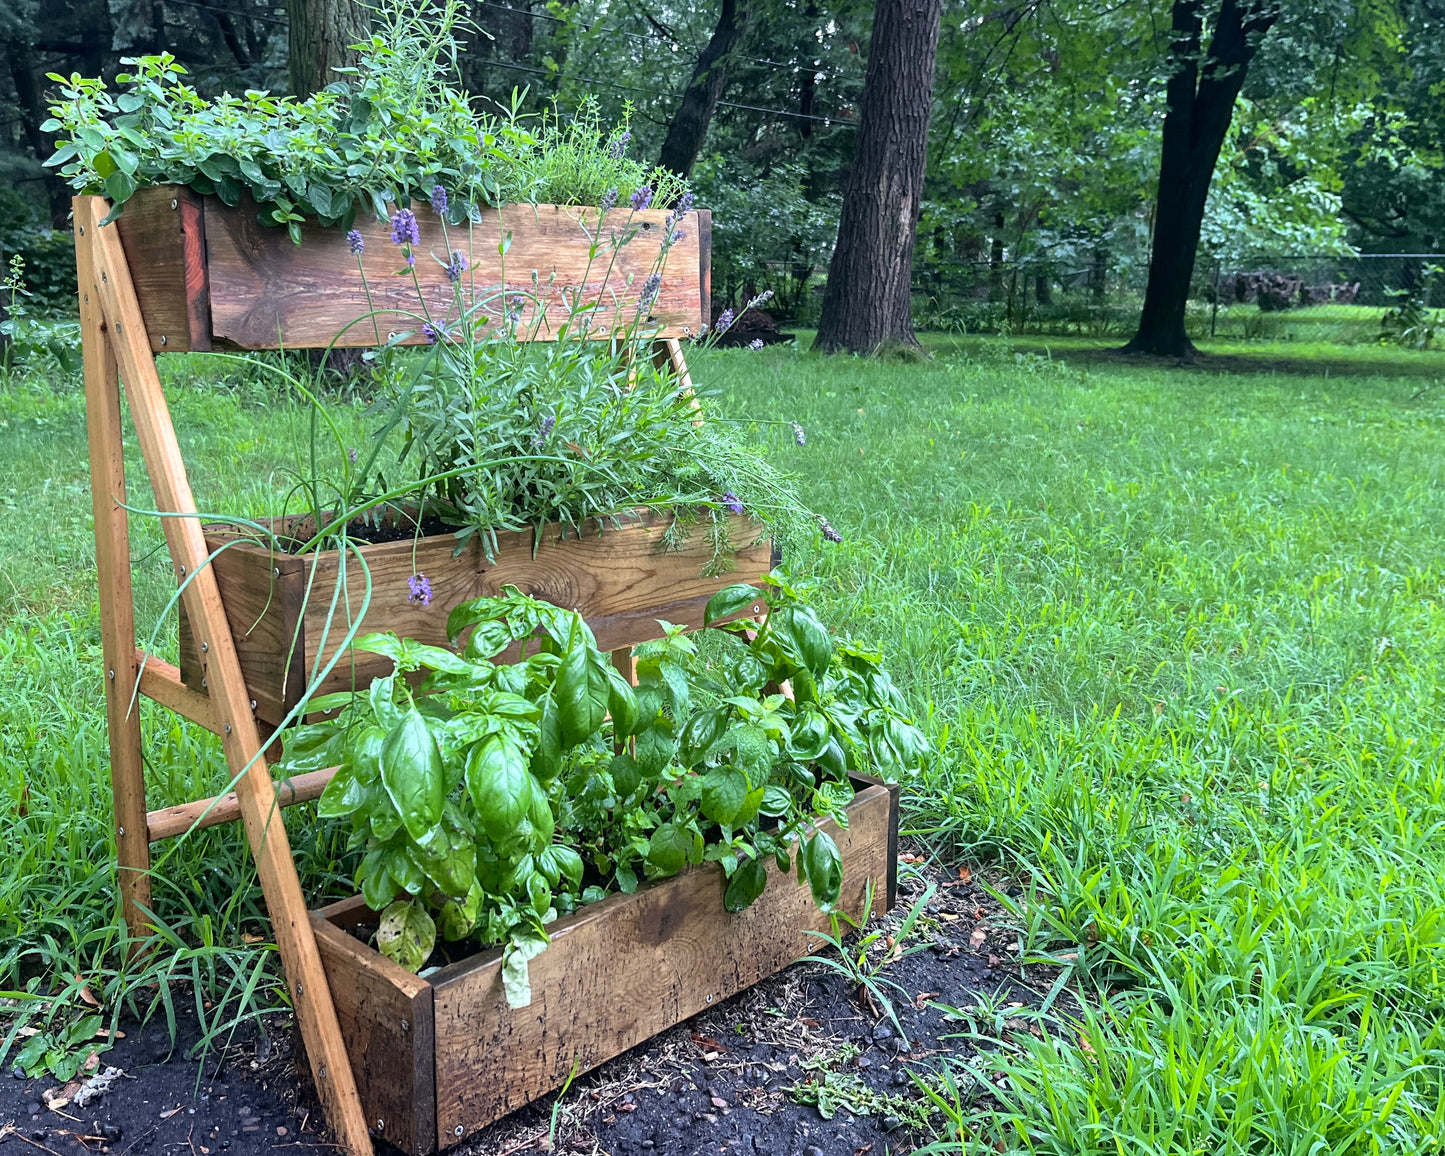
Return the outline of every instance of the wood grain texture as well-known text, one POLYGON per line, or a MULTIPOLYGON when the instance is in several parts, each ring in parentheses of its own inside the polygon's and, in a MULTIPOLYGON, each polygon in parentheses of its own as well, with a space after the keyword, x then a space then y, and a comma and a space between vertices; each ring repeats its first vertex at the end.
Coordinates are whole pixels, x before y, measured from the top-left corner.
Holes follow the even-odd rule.
MULTIPOLYGON (((202 799, 148 812, 146 819, 149 841, 153 843, 242 818, 243 814, 237 793, 230 792, 217 797, 202 799)), ((339 768, 331 767, 275 782, 276 806, 283 808, 318 799, 339 768)))
MULTIPOLYGON (((139 189, 126 204, 121 216, 113 223, 127 252, 133 255, 132 277, 152 352, 191 350, 192 317, 187 288, 187 239, 184 205, 198 206, 200 199, 194 192, 177 186, 156 186, 139 189)), ((209 331, 206 345, 193 348, 209 348, 209 331)))
MULTIPOLYGON (((102 197, 81 197, 73 202, 77 227, 85 226, 91 247, 89 284, 82 279, 81 292, 98 300, 123 377, 130 410, 158 508, 180 515, 161 520, 176 571, 195 575, 182 594, 194 634, 208 660, 209 696, 228 764, 235 776, 244 822, 320 1100, 340 1145, 358 1156, 371 1156, 371 1143, 284 826, 262 750, 264 746, 251 706, 214 571, 204 565, 208 552, 202 527, 194 515, 197 509, 160 381, 121 237, 115 228, 96 228, 107 207, 102 197)), ((125 649, 133 662, 134 638, 125 649)))
POLYGON ((712 224, 712 211, 700 208, 697 212, 697 229, 699 236, 700 282, 700 297, 701 319, 704 326, 711 326, 712 263, 711 256, 712 224))
POLYGON ((94 284, 96 280, 92 254, 93 224, 77 212, 75 239, 80 306, 84 381, 103 660, 105 669, 102 673, 110 748, 110 771, 122 912, 130 934, 139 942, 149 936, 151 889, 149 846, 145 835, 146 795, 138 708, 131 707, 138 670, 131 570, 118 367, 94 284))
POLYGON ((642 287, 659 260, 665 211, 612 210, 599 225, 597 210, 545 205, 513 205, 485 209, 478 225, 445 228, 426 203, 414 203, 422 243, 415 248, 417 281, 395 275, 404 268, 402 251, 391 241, 390 226, 362 213, 356 220, 366 246, 360 260, 365 280, 341 230, 303 224, 301 245, 293 244, 285 230, 262 227, 249 201, 233 209, 208 199, 205 215, 212 328, 216 341, 249 349, 379 345, 395 333, 415 331, 410 343, 425 343, 420 330, 423 320, 456 321, 462 304, 499 324, 507 300, 522 296, 520 330, 538 340, 554 340, 572 301, 580 299, 588 309, 586 327, 600 335, 636 324, 663 337, 680 337, 701 327, 700 252, 696 230, 690 230, 667 254, 659 295, 639 324, 638 307, 642 287), (456 287, 448 280, 444 264, 453 249, 466 253, 469 266, 456 287), (504 233, 510 238, 504 258, 497 252, 504 233), (428 313, 420 313, 418 282, 428 313))
MULTIPOLYGON (((478 1129, 563 1083, 575 1061, 583 1072, 785 967, 817 946, 804 929, 827 930, 829 919, 814 907, 808 889, 769 865, 769 883, 761 898, 741 914, 724 912, 721 869, 709 864, 629 895, 615 895, 552 925, 553 944, 530 964, 533 1005, 516 1011, 507 1007, 501 988, 499 951, 444 968, 429 978, 435 992, 437 1126, 439 1147, 454 1143, 458 1135, 478 1129)), ((887 854, 891 806, 888 788, 870 785, 860 791, 849 808, 850 830, 830 828, 844 857, 842 909, 860 916, 869 882, 880 896, 888 873, 887 854)))
POLYGON ((139 671, 140 692, 188 719, 215 733, 221 732, 214 719, 208 697, 193 690, 183 682, 181 671, 174 665, 138 649, 135 655, 139 671))
MULTIPOLYGON (((772 567, 770 542, 756 540, 760 528, 740 516, 731 519, 731 539, 742 546, 729 573, 707 578, 701 573, 712 552, 701 532, 678 551, 660 548, 670 518, 647 513, 626 519, 622 526, 561 538, 558 526, 545 529, 534 558, 532 532, 499 534, 495 561, 489 561, 475 536, 456 557, 456 539, 451 534, 360 546, 372 582, 368 605, 365 574, 353 556, 343 562, 334 549, 317 557, 278 555, 249 543, 233 545, 212 561, 258 718, 275 724, 298 702, 306 679, 332 659, 354 622, 357 634, 387 630, 433 645, 447 646, 445 623, 450 610, 465 599, 498 593, 509 583, 535 597, 583 613, 603 650, 616 650, 663 636, 658 619, 700 629, 707 600, 721 587, 740 581, 758 582, 772 567), (427 575, 434 596, 426 606, 412 599, 408 579, 417 573, 427 575), (309 601, 300 605, 309 581, 309 601)), ((345 689, 389 672, 391 663, 380 656, 356 653, 341 659, 320 686, 321 694, 345 689)), ((204 673, 188 629, 182 636, 182 672, 188 686, 198 690, 204 673)), ((234 530, 208 529, 207 546, 213 551, 235 538, 234 530)))
POLYGON ((433 991, 429 983, 380 955, 327 919, 324 912, 311 915, 314 931, 352 1063, 365 1114, 374 1135, 411 1156, 425 1156, 436 1149, 434 1061, 433 991))
POLYGON ((209 276, 205 232, 205 216, 204 199, 187 189, 178 194, 179 208, 182 217, 183 261, 188 329, 188 345, 192 351, 208 351, 212 350, 209 276))

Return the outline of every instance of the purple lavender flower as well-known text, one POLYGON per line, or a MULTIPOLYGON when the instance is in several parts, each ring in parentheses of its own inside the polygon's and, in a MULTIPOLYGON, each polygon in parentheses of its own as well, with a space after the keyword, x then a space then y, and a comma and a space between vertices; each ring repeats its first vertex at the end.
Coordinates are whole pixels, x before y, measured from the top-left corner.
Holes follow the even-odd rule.
POLYGON ((356 447, 353 447, 348 450, 348 457, 350 462, 354 463, 358 461, 359 452, 356 447))
POLYGON ((806 435, 804 429, 798 421, 792 421, 790 424, 794 435, 795 441, 798 446, 804 446, 806 443, 806 435))
POLYGON ((842 537, 826 518, 819 517, 819 520, 823 538, 830 543, 838 544, 842 542, 842 537))
POLYGON ((760 338, 756 338, 748 343, 748 348, 753 351, 761 351, 764 347, 764 341, 760 338))
POLYGON ((639 298, 639 309, 645 309, 651 306, 658 296, 661 283, 661 274, 654 272, 647 278, 643 284, 639 298))
POLYGON ((393 243, 399 246, 406 245, 416 245, 420 243, 419 227, 414 212, 409 209, 404 208, 396 211, 392 218, 392 231, 391 235, 393 243))
POLYGON ((347 240, 350 251, 353 255, 360 255, 364 252, 365 246, 364 238, 358 229, 353 228, 346 235, 347 240))
POLYGON ((616 135, 609 144, 609 153, 612 158, 619 159, 625 154, 626 148, 631 138, 630 130, 623 130, 620 134, 616 135))
POLYGON ((694 194, 689 190, 680 198, 675 209, 676 216, 679 221, 686 216, 692 211, 694 204, 694 194))
POLYGON ((653 198, 654 192, 650 185, 643 185, 634 191, 630 199, 632 207, 635 211, 641 211, 648 208, 653 198))
POLYGON ((418 603, 424 607, 429 605, 433 596, 431 584, 423 573, 418 573, 408 577, 409 594, 409 602, 418 603))
POLYGON ((448 196, 444 187, 438 183, 431 190, 430 203, 434 213, 441 216, 446 214, 448 207, 448 196))
POLYGON ((767 289, 750 300, 745 308, 753 308, 765 303, 774 296, 774 290, 767 289))
POLYGON ((715 327, 715 332, 721 334, 731 327, 735 319, 733 310, 729 308, 725 310, 718 318, 715 327))
POLYGON ((439 336, 438 330, 429 322, 423 324, 422 331, 429 344, 435 344, 439 336))
POLYGON ((726 508, 734 514, 742 514, 744 511, 744 505, 732 491, 727 491, 723 496, 722 503, 726 508))
POLYGON ((462 272, 467 269, 468 263, 464 254, 459 250, 453 250, 446 271, 449 281, 454 284, 460 281, 462 272))
POLYGON ((546 415, 540 422, 537 431, 532 440, 533 448, 541 448, 555 427, 556 420, 554 415, 546 415))
POLYGON ((608 190, 603 196, 601 202, 600 207, 603 213, 611 210, 616 204, 618 197, 618 189, 614 187, 608 190))

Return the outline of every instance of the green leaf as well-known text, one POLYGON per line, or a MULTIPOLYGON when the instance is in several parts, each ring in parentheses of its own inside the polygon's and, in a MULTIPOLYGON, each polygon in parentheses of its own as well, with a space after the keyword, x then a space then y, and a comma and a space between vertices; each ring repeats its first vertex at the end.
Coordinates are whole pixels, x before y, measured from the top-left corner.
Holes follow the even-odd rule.
POLYGON ((419 972, 435 947, 436 926, 422 903, 414 900, 402 900, 391 904, 382 914, 377 933, 377 942, 380 952, 413 973, 419 972))
POLYGON ((617 795, 624 800, 630 798, 637 789, 642 779, 642 770, 636 759, 626 752, 621 752, 612 759, 609 770, 617 795))
POLYGON ((675 875, 686 863, 694 847, 694 834, 675 822, 668 822, 660 826, 653 834, 649 842, 648 861, 663 875, 675 875))
POLYGON ((755 615, 761 613, 767 609, 766 600, 760 590, 748 584, 735 584, 723 588, 713 595, 706 605, 704 613, 704 625, 710 626, 716 621, 732 617, 745 611, 755 615))
POLYGON ((761 812, 766 815, 777 817, 788 813, 792 805, 792 797, 784 787, 777 785, 771 785, 766 788, 760 807, 761 812))
POLYGON ((621 739, 636 732, 639 719, 639 710, 637 700, 632 686, 615 667, 608 665, 609 685, 608 707, 612 722, 614 738, 621 739))
POLYGON ((441 908, 439 914, 440 931, 443 938, 450 942, 455 942, 466 938, 475 927, 484 892, 479 883, 474 881, 464 900, 460 902, 454 899, 448 899, 441 908))
POLYGON ((840 897, 842 874, 841 854, 834 840, 824 831, 818 829, 806 843, 799 858, 800 867, 805 869, 814 901, 821 911, 828 913, 835 911, 840 897))
POLYGON ((746 801, 749 790, 748 782, 743 773, 730 766, 716 767, 704 777, 702 782, 701 811, 706 818, 725 826, 732 826, 746 801))
POLYGON ((528 817, 532 802, 534 781, 530 773, 525 753, 509 736, 496 734, 484 739, 473 748, 468 757, 466 769, 467 788, 483 828, 491 839, 500 842, 513 837, 521 821, 528 817))
POLYGON ((815 678, 821 678, 831 662, 832 644, 828 630, 809 607, 801 606, 789 606, 773 614, 769 619, 767 634, 781 644, 785 652, 813 674, 815 678))
POLYGON ((729 716, 727 707, 711 707, 697 712, 690 716, 682 729, 680 737, 682 749, 689 760, 693 760, 705 754, 725 733, 729 716))
POLYGON ((555 844, 548 849, 561 871, 562 875, 569 879, 575 886, 580 886, 584 872, 584 863, 580 854, 572 848, 559 844, 555 844))
POLYGON ((324 790, 318 802, 318 816, 325 818, 335 818, 350 815, 359 809, 366 801, 367 793, 350 766, 343 763, 324 790))
POLYGON ((667 767, 676 751, 678 745, 672 734, 670 722, 664 718, 658 718, 654 725, 639 735, 636 740, 636 759, 646 777, 655 778, 667 767))
POLYGON ((383 784, 412 840, 421 840, 441 819, 446 791, 445 771, 437 745, 423 716, 412 706, 407 710, 399 726, 388 735, 381 753, 381 776, 383 784))
POLYGON ((584 645, 577 645, 564 654, 557 675, 555 686, 562 744, 564 748, 575 747, 597 732, 601 727, 608 711, 614 668, 600 652, 584 645))
POLYGON ((725 909, 730 912, 739 912, 753 903, 764 891, 767 881, 767 873, 763 863, 758 859, 750 859, 738 866, 727 887, 724 898, 725 909))
POLYGON ((531 759, 531 772, 543 784, 550 783, 560 772, 562 765, 562 749, 559 713, 554 695, 550 690, 540 704, 541 710, 538 741, 531 759))
POLYGON ((793 725, 789 746, 790 752, 795 759, 804 762, 810 762, 820 757, 826 749, 831 736, 827 718, 820 711, 810 708, 800 709, 793 725))

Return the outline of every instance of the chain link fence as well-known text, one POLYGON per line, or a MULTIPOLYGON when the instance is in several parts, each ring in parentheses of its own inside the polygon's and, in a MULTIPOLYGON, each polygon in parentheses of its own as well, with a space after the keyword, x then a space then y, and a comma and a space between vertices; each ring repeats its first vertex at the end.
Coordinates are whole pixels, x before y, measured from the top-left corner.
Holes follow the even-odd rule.
MULTIPOLYGON (((1187 329, 1194 340, 1352 344, 1388 343, 1420 349, 1445 347, 1445 254, 1393 253, 1353 256, 1276 255, 1246 263, 1202 262, 1196 267, 1187 312, 1187 329)), ((1142 303, 1147 270, 1143 265, 1118 269, 1099 259, 1082 268, 1057 263, 1002 260, 936 264, 914 271, 915 315, 920 327, 975 334, 1029 334, 1127 339, 1132 333, 1142 303)))

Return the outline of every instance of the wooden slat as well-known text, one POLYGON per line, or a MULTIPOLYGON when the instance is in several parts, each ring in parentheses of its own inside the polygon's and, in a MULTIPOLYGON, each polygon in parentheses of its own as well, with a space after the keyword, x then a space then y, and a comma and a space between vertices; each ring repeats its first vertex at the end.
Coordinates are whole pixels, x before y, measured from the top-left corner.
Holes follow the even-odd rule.
MULTIPOLYGON (((827 930, 829 923, 794 877, 781 876, 770 862, 768 888, 754 905, 738 915, 724 911, 721 870, 710 864, 631 895, 617 895, 587 907, 548 928, 554 942, 529 965, 533 1005, 517 1012, 507 1007, 501 988, 499 951, 444 968, 430 977, 435 994, 437 1126, 439 1146, 454 1143, 459 1134, 477 1129, 564 1083, 575 1061, 583 1072, 772 974, 818 946, 804 929, 827 930)), ((850 828, 845 832, 829 826, 845 858, 842 908, 857 918, 870 880, 881 898, 886 877, 890 802, 888 788, 872 785, 859 792, 849 810, 850 828)))
POLYGON ((129 933, 138 940, 147 937, 151 897, 150 862, 145 823, 146 797, 138 710, 131 709, 137 669, 134 613, 120 403, 120 387, 116 358, 107 335, 100 301, 93 289, 92 239, 95 230, 77 213, 76 251, 81 320, 83 361, 104 674, 103 678, 110 749, 110 770, 122 911, 129 933))
MULTIPOLYGON (((107 209, 100 197, 81 197, 73 202, 76 225, 86 225, 91 245, 92 276, 80 288, 98 298, 124 380, 135 430, 146 462, 158 508, 179 515, 161 519, 174 565, 195 575, 183 595, 194 633, 208 658, 210 700, 229 766, 239 777, 238 794, 248 836, 319 1095, 339 1144, 359 1156, 371 1154, 371 1143, 284 826, 262 750, 263 742, 254 718, 214 573, 203 565, 208 553, 202 528, 194 514, 197 509, 157 372, 122 242, 115 228, 94 228, 107 209)), ((125 649, 133 662, 133 638, 125 649)))
POLYGON ((376 1136, 411 1156, 425 1156, 436 1148, 435 1115, 433 992, 429 983, 379 955, 326 918, 323 912, 312 915, 314 929, 369 1124, 376 1136))
POLYGON ((704 326, 711 327, 711 270, 712 211, 700 208, 697 212, 697 228, 699 236, 700 280, 700 298, 701 320, 704 326))
MULTIPOLYGON (((594 254, 590 235, 597 233, 597 210, 544 205, 515 205, 486 209, 479 225, 445 228, 426 203, 414 203, 422 242, 415 250, 417 282, 395 274, 404 267, 401 251, 391 241, 389 226, 364 213, 355 222, 364 239, 364 279, 342 231, 303 224, 301 245, 293 244, 285 230, 264 228, 249 202, 232 210, 210 199, 205 215, 212 327, 216 341, 251 349, 376 345, 393 333, 414 331, 413 342, 422 344, 421 322, 458 318, 457 292, 442 264, 451 249, 467 253, 469 266, 459 285, 467 300, 480 305, 496 326, 505 302, 522 295, 520 332, 533 334, 534 296, 546 304, 546 323, 534 332, 537 340, 552 340, 566 317, 565 297, 596 305, 587 325, 601 335, 637 323, 640 291, 659 259, 665 211, 612 210, 601 226, 602 241, 594 254), (503 231, 511 238, 504 258, 497 252, 503 231), (613 239, 633 238, 614 252, 613 239), (421 315, 418 284, 428 312, 421 315)), ((673 338, 701 327, 700 250, 696 229, 688 232, 668 253, 660 293, 642 322, 642 330, 673 338)))
POLYGON ((221 732, 213 718, 208 696, 198 693, 183 683, 179 668, 137 648, 135 657, 140 674, 140 692, 188 719, 216 733, 221 732))
MULTIPOLYGON (((187 238, 187 214, 196 214, 200 198, 188 189, 175 186, 157 186, 138 189, 114 224, 128 253, 145 254, 132 271, 132 278, 145 322, 153 352, 211 348, 207 331, 204 344, 192 345, 192 307, 188 299, 187 238)), ((203 251, 204 240, 197 234, 190 244, 198 253, 203 251)))
MULTIPOLYGON (((222 796, 204 799, 148 812, 146 819, 149 841, 153 843, 197 830, 235 821, 244 817, 237 793, 230 792, 222 796)), ((283 808, 318 799, 338 770, 335 766, 275 782, 276 805, 283 808)))
POLYGON ((184 279, 185 285, 189 348, 194 351, 208 351, 212 350, 209 276, 204 224, 205 212, 203 198, 187 189, 178 193, 179 209, 182 218, 184 279))

